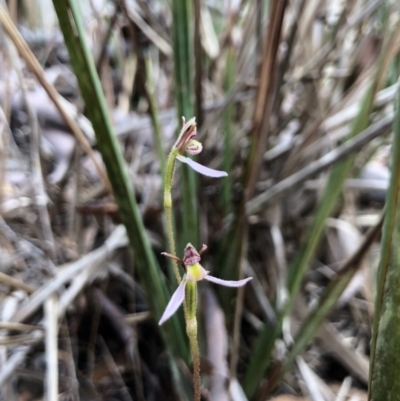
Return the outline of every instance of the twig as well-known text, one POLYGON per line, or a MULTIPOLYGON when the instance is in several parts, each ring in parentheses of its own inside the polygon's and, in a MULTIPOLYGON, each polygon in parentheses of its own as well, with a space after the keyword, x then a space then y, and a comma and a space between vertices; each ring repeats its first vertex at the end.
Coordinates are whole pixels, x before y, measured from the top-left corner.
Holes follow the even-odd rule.
POLYGON ((3 329, 8 330, 19 331, 30 332, 36 330, 42 330, 41 326, 36 325, 32 325, 19 323, 4 321, 0 321, 0 330, 3 329))
POLYGON ((45 341, 46 355, 46 385, 47 401, 58 401, 58 304, 56 295, 52 294, 45 302, 45 311, 46 333, 45 341))
POLYGON ((27 284, 4 273, 0 272, 0 282, 2 282, 12 287, 26 291, 29 294, 35 291, 35 288, 30 285, 27 284))
POLYGON ((124 316, 124 321, 128 324, 136 324, 147 320, 151 317, 150 316, 149 312, 137 312, 139 313, 128 314, 124 316))
POLYGON ((265 33, 263 59, 260 73, 259 88, 256 101, 252 136, 245 181, 247 199, 251 198, 259 172, 265 145, 267 144, 269 131, 269 119, 272 108, 273 85, 275 74, 277 74, 276 63, 278 50, 287 2, 286 0, 281 0, 272 3, 271 8, 269 25, 265 33))
POLYGON ((36 342, 38 338, 36 338, 30 334, 24 334, 20 335, 8 336, 0 337, 0 346, 19 345, 25 344, 31 342, 36 342))

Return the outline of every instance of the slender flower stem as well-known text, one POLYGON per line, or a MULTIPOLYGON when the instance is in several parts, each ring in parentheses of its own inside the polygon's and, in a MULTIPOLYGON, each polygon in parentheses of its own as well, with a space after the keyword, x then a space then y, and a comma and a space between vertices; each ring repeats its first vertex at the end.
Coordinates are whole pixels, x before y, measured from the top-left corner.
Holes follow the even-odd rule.
MULTIPOLYGON (((180 133, 173 147, 172 148, 167 160, 165 169, 164 190, 164 205, 167 224, 168 238, 169 242, 170 252, 172 255, 176 255, 176 249, 173 229, 172 206, 172 189, 175 165, 176 158, 185 150, 190 151, 194 143, 197 148, 192 155, 201 151, 201 145, 196 143, 195 141, 191 141, 192 137, 195 137, 196 129, 195 119, 193 118, 186 123, 185 119, 183 117, 183 125, 180 133)), ((181 278, 178 266, 176 260, 172 260, 174 274, 179 285, 181 281, 181 278)))
MULTIPOLYGON (((164 191, 164 204, 167 226, 168 237, 170 252, 172 255, 176 255, 176 250, 173 227, 172 210, 172 188, 175 166, 175 160, 179 153, 178 148, 174 145, 168 157, 165 170, 164 191)), ((195 401, 200 401, 200 375, 199 354, 197 340, 197 325, 196 316, 197 294, 197 287, 196 285, 195 291, 194 322, 191 326, 195 327, 194 332, 189 335, 189 328, 188 309, 191 309, 187 300, 184 300, 184 313, 186 324, 187 332, 189 339, 193 362, 194 372, 193 381, 194 379, 194 389, 195 401)), ((180 274, 177 261, 175 258, 171 258, 174 274, 179 285, 182 281, 180 274)))
MULTIPOLYGON (((193 335, 189 335, 190 346, 192 355, 193 365, 193 376, 194 396, 194 401, 201 401, 200 386, 200 366, 199 351, 197 337, 197 323, 196 319, 194 319, 196 327, 196 330, 193 335)), ((192 323, 190 323, 188 320, 187 327, 192 323)))
POLYGON ((199 351, 197 337, 197 321, 196 317, 197 303, 197 283, 194 281, 188 281, 186 285, 186 292, 185 296, 186 304, 186 328, 189 339, 192 356, 193 366, 193 375, 194 397, 194 401, 200 401, 200 368, 199 351))
MULTIPOLYGON (((175 165, 175 160, 179 153, 178 149, 174 146, 171 151, 168 157, 166 165, 164 189, 164 205, 167 224, 167 227, 170 252, 172 255, 176 255, 176 251, 173 228, 172 209, 172 187, 175 165)), ((179 285, 181 281, 181 278, 177 262, 175 259, 172 259, 172 263, 175 276, 179 285)))

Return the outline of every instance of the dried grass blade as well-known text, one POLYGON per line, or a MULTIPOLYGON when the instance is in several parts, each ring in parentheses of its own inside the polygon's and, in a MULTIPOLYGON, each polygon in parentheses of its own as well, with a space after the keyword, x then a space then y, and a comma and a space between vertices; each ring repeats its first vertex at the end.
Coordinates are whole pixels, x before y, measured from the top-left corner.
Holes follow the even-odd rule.
POLYGON ((53 294, 45 301, 45 315, 46 333, 45 337, 46 355, 46 391, 47 395, 46 399, 49 401, 57 401, 58 399, 58 346, 58 308, 57 295, 53 294))
POLYGON ((255 108, 254 124, 248 161, 248 168, 246 180, 246 186, 248 198, 252 196, 257 178, 268 137, 268 133, 269 119, 272 107, 273 84, 277 71, 276 65, 277 63, 277 56, 283 23, 287 2, 286 0, 280 0, 272 3, 271 8, 269 24, 264 41, 265 45, 264 56, 261 68, 258 91, 255 108))

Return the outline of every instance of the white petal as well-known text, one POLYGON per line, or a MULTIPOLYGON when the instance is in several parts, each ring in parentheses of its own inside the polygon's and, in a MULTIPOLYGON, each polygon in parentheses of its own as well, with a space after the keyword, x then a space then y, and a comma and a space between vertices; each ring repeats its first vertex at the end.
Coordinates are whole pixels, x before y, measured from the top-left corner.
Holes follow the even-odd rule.
POLYGON ((244 285, 249 281, 252 280, 252 277, 248 277, 248 278, 237 281, 232 281, 224 280, 211 276, 207 275, 203 278, 214 283, 225 286, 230 287, 240 287, 244 285))
POLYGON ((228 175, 226 172, 212 169, 202 165, 196 162, 189 158, 187 158, 179 154, 176 158, 183 163, 185 163, 189 165, 192 169, 201 174, 206 176, 213 177, 217 178, 226 176, 228 175))
POLYGON ((159 325, 161 325, 173 315, 177 310, 182 303, 183 303, 185 296, 186 277, 184 277, 181 282, 180 284, 172 296, 159 322, 159 325))

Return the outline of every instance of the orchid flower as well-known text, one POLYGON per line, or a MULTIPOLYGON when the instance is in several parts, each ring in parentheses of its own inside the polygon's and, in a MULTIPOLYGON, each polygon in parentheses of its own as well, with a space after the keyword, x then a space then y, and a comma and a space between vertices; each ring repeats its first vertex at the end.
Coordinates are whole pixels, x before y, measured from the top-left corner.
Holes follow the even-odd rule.
POLYGON ((189 165, 192 169, 201 174, 206 176, 218 178, 219 177, 223 177, 228 175, 226 172, 213 169, 202 165, 182 155, 185 151, 186 152, 192 155, 197 155, 202 151, 203 147, 201 143, 195 140, 197 133, 196 123, 195 118, 190 119, 186 124, 184 117, 182 118, 183 126, 179 137, 174 146, 177 151, 175 158, 181 162, 189 165))
POLYGON ((183 278, 177 289, 172 296, 158 324, 161 325, 175 313, 183 302, 185 298, 185 288, 187 283, 200 281, 204 279, 217 284, 229 287, 240 287, 244 285, 253 278, 251 277, 237 281, 229 281, 220 279, 209 275, 209 272, 204 269, 199 263, 201 259, 200 256, 208 247, 204 244, 199 252, 189 243, 185 248, 183 260, 171 254, 163 252, 162 254, 170 258, 175 260, 181 264, 185 271, 183 278))

